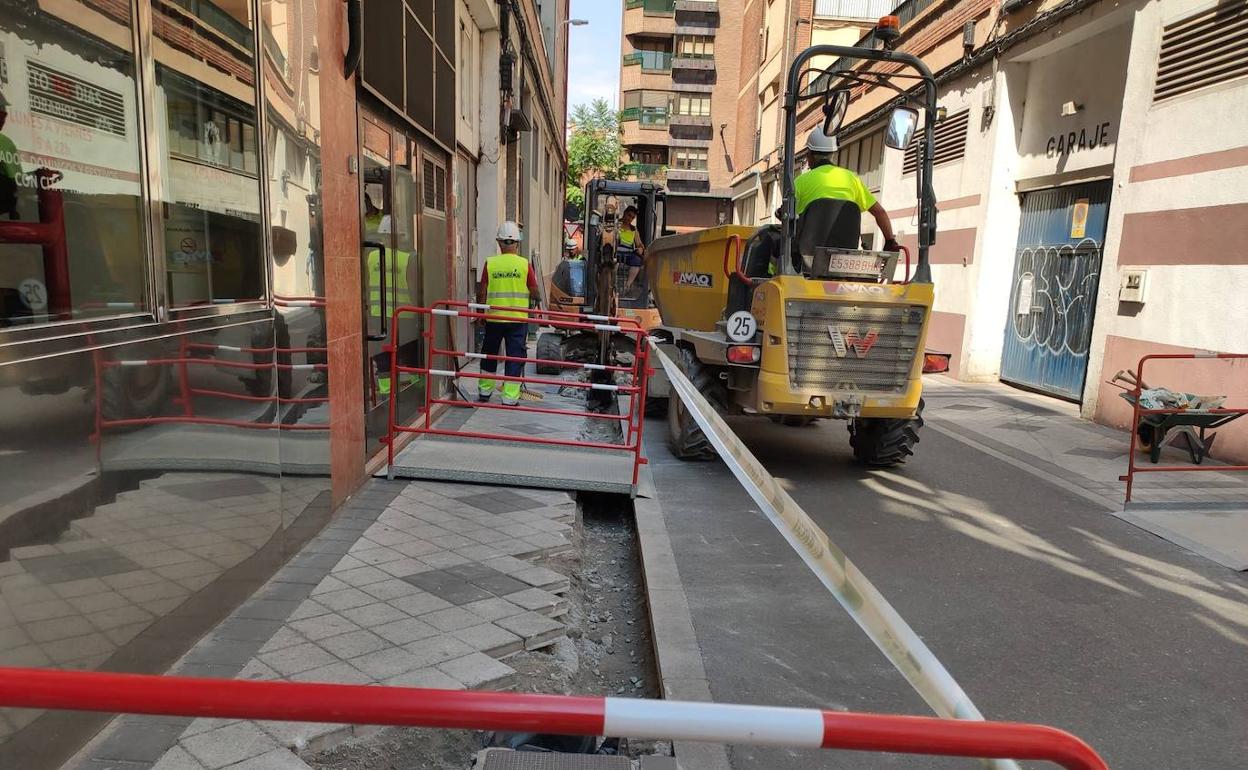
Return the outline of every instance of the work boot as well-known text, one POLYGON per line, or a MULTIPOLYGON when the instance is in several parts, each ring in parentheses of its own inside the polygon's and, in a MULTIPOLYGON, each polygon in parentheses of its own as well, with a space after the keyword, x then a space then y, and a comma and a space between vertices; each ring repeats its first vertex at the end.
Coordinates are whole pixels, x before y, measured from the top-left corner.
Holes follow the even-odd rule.
POLYGON ((478 394, 477 401, 480 403, 488 403, 491 398, 491 394, 478 394))

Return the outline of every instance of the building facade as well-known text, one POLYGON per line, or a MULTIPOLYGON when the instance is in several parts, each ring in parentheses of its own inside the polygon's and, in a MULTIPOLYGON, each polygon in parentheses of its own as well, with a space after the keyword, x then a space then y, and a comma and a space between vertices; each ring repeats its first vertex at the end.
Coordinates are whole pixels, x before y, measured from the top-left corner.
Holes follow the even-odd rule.
MULTIPOLYGON (((895 10, 904 22, 898 48, 921 56, 937 74, 946 118, 936 126, 935 189, 939 202, 939 235, 931 253, 938 296, 928 345, 953 353, 953 374, 961 379, 1002 381, 1079 403, 1084 417, 1125 429, 1131 411, 1109 380, 1148 353, 1215 351, 1244 352, 1248 309, 1240 296, 1248 277, 1248 250, 1242 237, 1248 209, 1248 136, 1234 117, 1248 110, 1248 71, 1238 30, 1248 19, 1248 4, 1174 0, 1139 2, 1017 2, 908 0, 895 10)), ((859 88, 841 134, 841 162, 871 179, 903 242, 915 246, 914 151, 876 151, 891 93, 859 88)), ((1148 384, 1241 400, 1248 389, 1248 364, 1154 362, 1145 372, 1148 384)), ((1248 460, 1248 425, 1223 428, 1214 452, 1230 459, 1248 460)), ((818 122, 818 114, 806 112, 798 136, 818 122)))
POLYGON ((741 0, 624 0, 621 75, 621 139, 626 157, 625 172, 630 179, 657 181, 668 189, 667 227, 681 231, 731 222, 730 183, 733 171, 730 149, 736 141, 735 110, 737 63, 742 44, 741 0))
MULTIPOLYGON (((780 170, 783 133, 783 93, 789 64, 800 51, 811 45, 852 45, 892 7, 894 0, 745 0, 743 11, 743 38, 739 67, 736 112, 737 140, 732 153, 735 172, 732 181, 733 221, 739 224, 764 224, 778 221, 774 215, 780 204, 780 170)), ((812 63, 815 68, 826 66, 829 62, 818 58, 812 63)))
MULTIPOLYGON (((396 306, 468 298, 501 218, 515 218, 525 226, 524 252, 544 274, 560 259, 568 3, 530 0, 336 3, 323 0, 0 0, 0 651, 0 664, 163 673, 320 529, 379 464, 391 398, 402 420, 415 417, 431 384, 415 376, 392 377, 382 344, 395 333, 401 360, 420 361, 426 352, 417 322, 391 328, 389 314, 396 306)), ((57 768, 66 763, 107 721, 108 715, 0 710, 0 767, 57 768)))

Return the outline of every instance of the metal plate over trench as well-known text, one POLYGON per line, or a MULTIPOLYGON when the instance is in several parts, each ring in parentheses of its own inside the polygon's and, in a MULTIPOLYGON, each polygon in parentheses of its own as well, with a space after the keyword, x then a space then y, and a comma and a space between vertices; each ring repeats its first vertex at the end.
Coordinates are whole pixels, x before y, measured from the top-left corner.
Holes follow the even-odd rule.
POLYGON ((631 494, 634 456, 631 452, 534 444, 523 442, 472 439, 421 434, 400 452, 390 470, 394 478, 453 481, 568 490, 631 494))

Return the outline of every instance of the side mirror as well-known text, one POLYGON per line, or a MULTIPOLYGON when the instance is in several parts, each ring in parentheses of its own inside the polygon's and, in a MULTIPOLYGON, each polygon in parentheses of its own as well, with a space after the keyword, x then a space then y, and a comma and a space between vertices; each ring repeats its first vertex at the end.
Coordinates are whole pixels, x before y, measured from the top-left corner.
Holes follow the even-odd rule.
POLYGON ((904 150, 908 147, 913 138, 918 126, 919 115, 917 110, 907 107, 897 107, 891 112, 884 140, 885 145, 894 149, 904 150))
POLYGON ((601 214, 597 211, 591 211, 589 219, 589 223, 591 227, 598 227, 601 223, 601 214))

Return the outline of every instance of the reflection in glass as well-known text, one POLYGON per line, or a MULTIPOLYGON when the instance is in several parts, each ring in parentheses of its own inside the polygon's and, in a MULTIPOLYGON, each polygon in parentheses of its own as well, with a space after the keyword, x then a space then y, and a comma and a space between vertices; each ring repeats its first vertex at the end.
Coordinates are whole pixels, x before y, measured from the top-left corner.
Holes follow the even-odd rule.
POLYGON ((248 3, 237 0, 213 4, 202 0, 180 0, 175 4, 156 5, 157 110, 163 110, 164 152, 159 160, 166 204, 163 208, 166 282, 170 305, 176 308, 259 300, 265 296, 255 101, 253 28, 248 3))
POLYGON ((886 146, 896 149, 905 149, 909 144, 918 125, 918 113, 913 109, 898 107, 891 112, 885 139, 886 146))
POLYGON ((129 3, 108 4, 106 13, 95 12, 95 5, 68 1, 48 9, 34 2, 6 2, 0 17, 0 328, 145 310, 146 277, 140 202, 140 172, 134 57, 129 42, 129 3))

